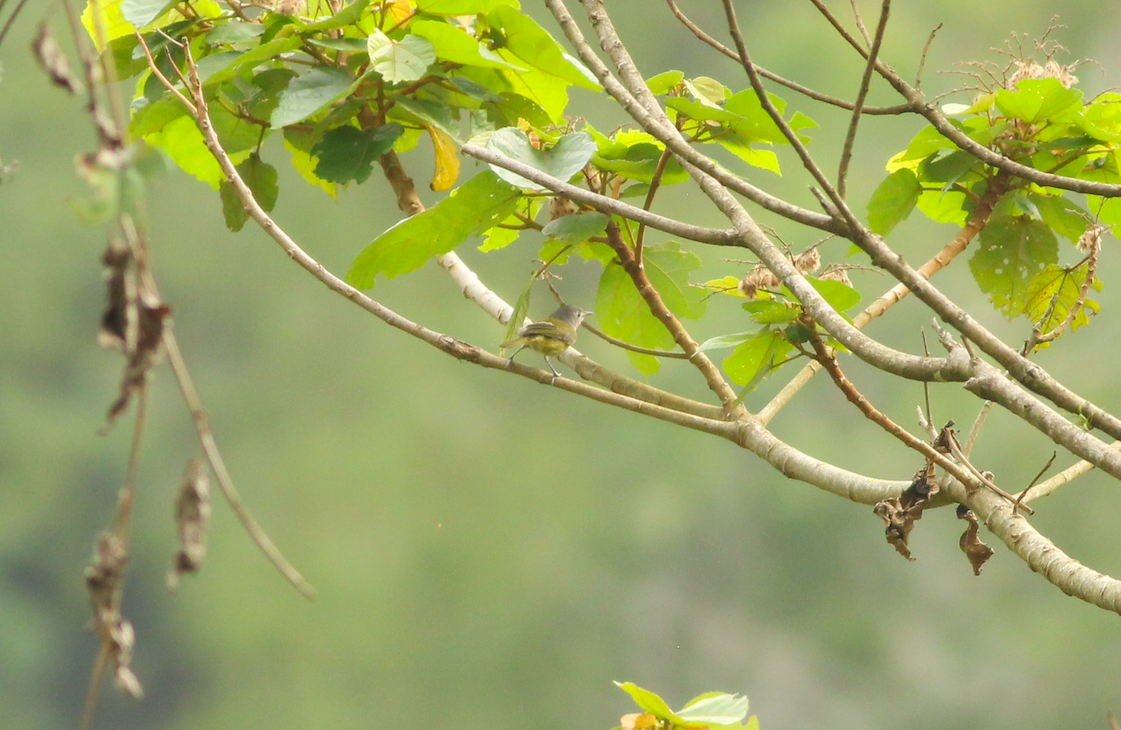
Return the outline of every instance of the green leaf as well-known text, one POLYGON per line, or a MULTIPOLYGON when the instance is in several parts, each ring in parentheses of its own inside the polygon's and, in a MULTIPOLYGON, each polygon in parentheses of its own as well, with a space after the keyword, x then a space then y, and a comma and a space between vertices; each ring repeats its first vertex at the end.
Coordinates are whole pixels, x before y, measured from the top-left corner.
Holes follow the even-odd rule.
POLYGON ((623 683, 615 682, 615 684, 629 694, 640 708, 661 720, 666 720, 674 722, 678 719, 670 709, 668 705, 661 697, 630 682, 623 683))
POLYGON ((449 16, 470 15, 486 13, 497 7, 505 5, 521 8, 517 0, 417 0, 416 7, 417 12, 434 15, 449 16))
POLYGON ((682 718, 690 724, 704 724, 727 725, 742 722, 747 715, 749 707, 748 697, 724 693, 708 693, 693 700, 677 713, 682 718))
POLYGON ((1088 226, 1091 217, 1088 212, 1061 195, 1050 196, 1033 193, 1027 197, 1035 205, 1044 223, 1057 233, 1070 240, 1076 242, 1088 226))
MULTIPOLYGON (((1046 334, 1052 331, 1067 318, 1077 301, 1087 274, 1087 265, 1082 266, 1071 271, 1049 263, 1028 285, 1025 295, 1026 303, 1023 313, 1035 323, 1040 325, 1042 333, 1046 334)), ((1076 315, 1071 324, 1071 331, 1075 330, 1089 323, 1089 315, 1097 313, 1100 308, 1097 302, 1087 298, 1081 311, 1076 315)), ((1091 286, 1097 292, 1103 287, 1096 277, 1091 286)))
POLYGON ((436 57, 462 65, 496 68, 518 68, 481 44, 464 30, 444 22, 420 19, 413 22, 409 28, 413 33, 426 39, 433 45, 436 57))
POLYGON ((871 231, 881 235, 886 235, 899 223, 907 218, 915 206, 922 191, 921 186, 914 172, 907 168, 900 168, 883 180, 873 194, 868 204, 868 218, 871 231))
MULTIPOLYGON (((667 349, 674 346, 673 338, 663 324, 650 313, 649 307, 622 266, 616 263, 607 263, 597 292, 596 303, 597 321, 607 334, 637 346, 654 349, 667 349)), ((665 305, 678 316, 696 319, 703 316, 706 305, 703 290, 688 286, 688 273, 700 267, 701 261, 695 254, 681 251, 675 242, 658 247, 648 247, 644 252, 643 261, 646 273, 655 289, 659 292, 665 305)), ((659 364, 655 357, 628 352, 628 357, 640 372, 651 374, 658 372, 659 364)))
POLYGON ((371 0, 356 0, 342 8, 336 15, 305 25, 301 25, 301 32, 306 34, 310 32, 334 30, 355 24, 362 15, 371 0))
POLYGON ((733 383, 743 386, 752 386, 768 374, 793 350, 781 331, 764 328, 739 346, 723 361, 723 369, 733 383))
POLYGON ((652 94, 657 95, 666 94, 682 82, 684 78, 684 72, 676 70, 671 70, 656 75, 646 80, 646 83, 652 94))
POLYGON ((1018 83, 1016 92, 1005 89, 998 90, 996 97, 996 105, 1005 117, 1019 119, 1034 124, 1060 115, 1081 106, 1082 91, 1075 89, 1067 89, 1055 78, 1022 80, 1018 83))
POLYGON ((697 255, 688 251, 682 251, 679 244, 675 242, 668 242, 663 244, 647 246, 643 254, 643 264, 650 282, 660 294, 665 305, 678 316, 693 319, 699 319, 704 316, 707 306, 706 293, 701 289, 690 286, 688 279, 690 273, 700 268, 702 263, 697 255))
POLYGON ((120 11, 124 19, 140 30, 157 18, 170 8, 178 4, 179 0, 120 0, 120 11))
MULTIPOLYGON (((569 133, 560 138, 550 150, 539 150, 534 148, 525 132, 512 126, 495 131, 487 141, 487 149, 497 152, 566 182, 582 169, 595 152, 596 146, 588 134, 581 132, 569 133)), ((513 185, 530 190, 543 191, 547 189, 496 165, 489 166, 500 177, 513 185)))
POLYGON ((318 164, 318 160, 310 155, 310 151, 314 143, 314 136, 311 132, 289 128, 284 131, 284 144, 292 156, 292 165, 309 184, 320 188, 330 196, 337 199, 337 184, 323 180, 315 174, 315 169, 318 164))
POLYGON ((231 232, 239 232, 248 220, 249 216, 233 184, 227 180, 223 180, 220 184, 219 191, 225 225, 231 232))
MULTIPOLYGON (((597 144, 597 153, 592 159, 597 166, 626 178, 650 184, 658 167, 659 160, 664 150, 664 145, 646 132, 625 129, 617 131, 610 139, 597 132, 591 125, 585 125, 586 130, 597 144)), ((661 185, 677 184, 689 179, 688 174, 672 156, 662 172, 661 185)))
MULTIPOLYGON (((487 252, 501 249, 511 244, 518 239, 521 233, 521 229, 515 227, 507 228, 495 226, 484 233, 484 241, 479 247, 480 252, 487 252)), ((522 222, 517 218, 512 216, 501 222, 504 224, 511 225, 518 225, 522 222)))
POLYGON ((506 49, 531 67, 562 79, 568 83, 592 90, 600 90, 599 84, 586 68, 566 53, 560 45, 539 25, 530 17, 509 6, 498 6, 487 15, 487 21, 492 27, 502 30, 506 49))
POLYGON ((821 279, 814 277, 806 277, 809 282, 836 311, 843 313, 859 304, 861 297, 860 293, 851 287, 839 281, 828 279, 821 279))
POLYGON ((193 117, 187 116, 179 116, 163 126, 161 131, 144 136, 145 142, 166 152, 180 168, 217 190, 224 176, 218 163, 204 143, 202 135, 193 117))
POLYGON ((352 180, 360 184, 368 178, 372 171, 373 164, 383 154, 389 151, 404 129, 401 125, 392 122, 379 129, 360 130, 350 125, 335 128, 327 132, 319 143, 312 148, 311 154, 319 159, 314 171, 317 178, 344 185, 352 180))
POLYGON ((311 116, 347 92, 352 82, 351 76, 342 70, 331 68, 317 68, 292 80, 279 96, 277 106, 270 118, 270 125, 274 128, 281 128, 301 121, 311 116))
POLYGON ((229 44, 233 45, 251 41, 261 36, 266 30, 263 24, 232 20, 214 28, 205 37, 205 42, 209 45, 229 44))
POLYGON ((968 219, 971 203, 965 192, 959 191, 924 191, 918 198, 917 206, 922 213, 932 220, 942 223, 951 223, 963 226, 968 219))
POLYGON ((418 268, 431 258, 451 251, 472 235, 479 235, 508 217, 515 208, 521 193, 486 170, 458 188, 438 204, 393 226, 369 245, 356 257, 347 276, 347 282, 360 289, 371 288, 378 273, 390 279, 418 268))
POLYGON ((969 262, 970 269, 982 291, 989 295, 995 307, 1010 320, 1024 312, 1030 283, 1047 265, 1056 263, 1058 250, 1055 234, 1043 223, 1023 216, 1016 217, 1000 214, 992 217, 979 235, 979 247, 969 262))
POLYGON ((206 85, 226 82, 238 75, 244 70, 253 68, 282 54, 297 49, 302 45, 298 37, 285 37, 271 40, 247 52, 226 52, 212 55, 200 60, 200 76, 204 69, 203 64, 210 58, 221 59, 212 62, 203 80, 206 85))
POLYGON ((394 94, 394 107, 390 112, 390 117, 413 124, 427 123, 437 127, 453 138, 459 138, 459 123, 458 110, 447 105, 424 99, 411 98, 407 96, 394 94))
POLYGON ((930 182, 943 183, 942 191, 947 191, 975 168, 980 168, 981 164, 973 155, 961 150, 940 156, 936 154, 921 162, 918 169, 918 178, 923 182, 930 182))
MULTIPOLYGON (((275 167, 263 161, 255 152, 235 167, 258 203, 265 212, 272 212, 278 196, 278 175, 275 167)), ((239 232, 249 218, 244 206, 231 181, 223 180, 219 188, 224 217, 227 227, 234 232, 239 232)))
MULTIPOLYGON (((510 91, 531 100, 547 113, 552 123, 560 124, 564 122, 564 114, 568 101, 567 88, 570 84, 564 79, 540 70, 523 71, 510 67, 499 72, 510 85, 510 91)), ((517 60, 517 56, 502 48, 498 53, 504 60, 517 60)))
POLYGON ((590 211, 562 216, 548 223, 541 232, 546 236, 552 237, 573 245, 582 243, 592 237, 603 233, 608 221, 608 216, 595 211, 590 211))
POLYGON ((759 332, 748 332, 746 333, 739 333, 716 336, 707 340, 699 345, 699 351, 705 351, 716 350, 737 347, 756 336, 759 332))
POLYGON ((419 80, 426 75, 428 67, 436 61, 436 53, 432 43, 426 39, 416 35, 407 35, 400 41, 394 41, 379 29, 375 29, 367 38, 367 47, 372 67, 390 84, 419 80))
MULTIPOLYGON (((613 263, 605 266, 597 291, 595 308, 597 322, 604 332, 611 336, 637 346, 655 349, 670 348, 674 343, 672 337, 661 323, 650 312, 648 306, 636 289, 630 277, 620 265, 613 263)), ((656 373, 660 366, 658 360, 651 356, 628 352, 628 358, 639 371, 647 375, 656 373)))
POLYGON ((730 95, 728 88, 715 79, 705 76, 700 76, 684 81, 687 92, 703 105, 713 108, 721 108, 730 95))
POLYGON ((779 324, 788 324, 794 322, 801 314, 801 307, 772 299, 744 302, 742 308, 749 312, 753 320, 762 325, 779 324))

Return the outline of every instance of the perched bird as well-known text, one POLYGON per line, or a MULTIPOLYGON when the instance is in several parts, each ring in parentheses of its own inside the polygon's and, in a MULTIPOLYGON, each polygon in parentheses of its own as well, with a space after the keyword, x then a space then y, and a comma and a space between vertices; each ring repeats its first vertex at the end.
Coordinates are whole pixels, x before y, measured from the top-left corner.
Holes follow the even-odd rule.
POLYGON ((502 349, 519 348, 510 357, 511 361, 523 349, 527 347, 543 355, 546 363, 555 375, 560 376, 549 360, 549 356, 558 356, 575 343, 578 329, 586 316, 593 314, 571 305, 563 305, 549 316, 539 321, 533 322, 519 330, 517 337, 502 345, 502 349))

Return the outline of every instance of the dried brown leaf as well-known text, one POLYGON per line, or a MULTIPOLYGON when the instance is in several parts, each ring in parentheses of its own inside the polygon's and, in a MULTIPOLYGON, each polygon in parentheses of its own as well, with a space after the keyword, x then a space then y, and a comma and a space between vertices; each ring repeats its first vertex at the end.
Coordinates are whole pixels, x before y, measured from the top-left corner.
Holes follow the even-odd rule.
POLYGON ((180 545, 172 570, 168 573, 167 582, 170 590, 176 589, 183 574, 196 572, 206 554, 208 529, 211 507, 209 488, 209 481, 204 463, 196 459, 189 464, 175 504, 175 517, 178 530, 180 545))
POLYGON ((107 626, 116 624, 119 619, 116 598, 121 582, 123 570, 127 562, 127 551, 117 534, 102 532, 98 537, 91 563, 84 571, 84 576, 94 609, 96 621, 107 626))
POLYGON ((165 321, 172 310, 150 293, 142 292, 135 273, 132 254, 128 247, 111 239, 102 260, 106 268, 107 299, 97 340, 104 347, 113 347, 121 350, 129 357, 121 381, 120 394, 109 410, 107 419, 110 424, 125 410, 137 388, 144 383, 147 373, 159 359, 165 321))
POLYGON ((44 20, 40 25, 32 44, 32 50, 41 67, 46 71, 55 85, 65 89, 76 95, 82 92, 83 84, 72 72, 67 58, 51 34, 49 26, 44 20))
POLYGON ((959 546, 966 555, 973 569, 975 575, 979 576, 983 566, 995 552, 979 539, 979 524, 975 514, 963 505, 959 505, 957 509, 957 516, 968 523, 967 528, 959 540, 959 546))
POLYGON ((911 484, 899 497, 879 502, 873 511, 884 520, 886 539, 901 555, 909 560, 914 560, 909 550, 908 538, 915 522, 921 518, 923 510, 931 497, 937 492, 937 485, 934 479, 934 470, 932 461, 917 472, 911 484))

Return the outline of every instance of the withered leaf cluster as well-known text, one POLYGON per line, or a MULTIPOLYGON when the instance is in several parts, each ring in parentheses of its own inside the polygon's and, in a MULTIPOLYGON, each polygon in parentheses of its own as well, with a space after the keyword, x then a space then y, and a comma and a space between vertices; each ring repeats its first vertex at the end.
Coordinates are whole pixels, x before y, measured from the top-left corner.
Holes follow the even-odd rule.
POLYGON ((917 520, 921 519, 922 513, 930 499, 938 490, 934 477, 934 465, 929 460, 924 467, 917 472, 912 482, 899 497, 879 502, 873 510, 885 521, 885 533, 887 540, 903 556, 909 560, 914 560, 909 550, 908 540, 909 534, 917 520))
POLYGON ((32 49, 40 65, 55 85, 64 89, 75 95, 81 93, 84 85, 72 71, 69 62, 51 33, 48 25, 45 21, 39 25, 37 34, 32 43, 32 49))
POLYGON ((102 639, 104 650, 108 652, 116 667, 114 675, 118 689, 139 700, 143 695, 141 683, 130 667, 135 640, 135 633, 131 623, 123 618, 119 611, 119 598, 124 568, 127 562, 127 552, 121 540, 115 533, 103 532, 99 537, 91 564, 87 567, 84 574, 94 611, 94 629, 102 639))
POLYGON ((147 373, 158 360, 160 353, 165 321, 172 310, 143 286, 137 273, 134 256, 129 248, 112 238, 102 258, 106 270, 107 302, 102 317, 98 340, 102 346, 120 349, 127 355, 127 362, 122 378, 119 396, 109 409, 108 420, 110 424, 125 410, 137 388, 144 383, 147 373))

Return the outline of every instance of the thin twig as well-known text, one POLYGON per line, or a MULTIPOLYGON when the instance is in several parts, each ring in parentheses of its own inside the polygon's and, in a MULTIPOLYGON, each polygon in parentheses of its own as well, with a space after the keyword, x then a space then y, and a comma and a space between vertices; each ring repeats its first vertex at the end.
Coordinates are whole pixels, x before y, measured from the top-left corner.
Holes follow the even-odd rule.
MULTIPOLYGON (((837 178, 837 191, 840 197, 844 198, 846 194, 847 174, 855 142, 859 122, 869 90, 880 48, 882 44, 890 12, 891 0, 883 0, 880 16, 858 92, 855 101, 850 123, 842 149, 837 178)), ((854 3, 854 13, 863 33, 864 29, 854 3)))
POLYGON ((864 39, 866 45, 873 43, 863 21, 861 13, 860 13, 855 0, 850 0, 850 4, 857 27, 864 39))
POLYGON ((163 340, 172 368, 178 382, 182 396, 193 418, 200 443, 227 502, 244 529, 251 539, 274 566, 301 594, 310 599, 315 597, 315 589, 284 556, 248 511, 234 485, 209 426, 209 418, 203 407, 173 332, 170 328, 165 330, 163 340))
MULTIPOLYGON (((4 39, 28 0, 20 0, 19 4, 17 5, 0 31, 0 46, 2 46, 4 39)), ((2 10, 2 4, 0 4, 0 10, 2 10)))
MULTIPOLYGON (((147 386, 144 381, 137 386, 136 413, 125 480, 119 493, 116 523, 114 531, 123 551, 127 555, 130 533, 132 512, 139 476, 140 458, 148 406, 147 386)), ((113 656, 113 640, 109 633, 110 629, 100 618, 95 606, 94 624, 101 640, 98 654, 93 667, 78 730, 90 730, 101 693, 105 673, 113 656)), ((112 597, 112 612, 119 616, 123 595, 123 581, 117 585, 112 597)), ((140 319, 138 315, 129 319, 140 319)))
MULTIPOLYGON (((817 91, 787 79, 761 66, 756 67, 761 76, 812 99, 850 111, 856 107, 853 103, 817 91)), ((685 15, 679 8, 675 0, 667 0, 670 9, 676 18, 700 40, 734 61, 739 62, 740 58, 736 52, 707 33, 685 15)), ((898 115, 913 111, 909 103, 893 106, 864 108, 863 113, 867 115, 898 115)))
POLYGON ((738 397, 708 356, 703 352, 676 315, 667 307, 660 294, 650 281, 643 266, 632 249, 623 242, 618 225, 610 219, 607 225, 608 242, 624 270, 630 277, 638 292, 649 308, 651 313, 667 330, 692 364, 697 368, 708 386, 719 399, 730 419, 737 419, 747 415, 746 408, 741 404, 737 405, 738 397))
POLYGON ((925 44, 919 60, 916 76, 915 88, 920 90, 921 86, 922 76, 929 50, 932 46, 933 42, 938 31, 942 29, 944 24, 940 23, 931 32, 925 44))

